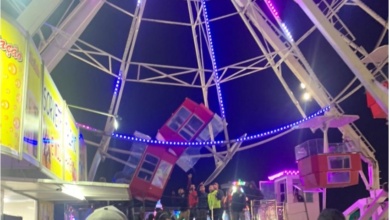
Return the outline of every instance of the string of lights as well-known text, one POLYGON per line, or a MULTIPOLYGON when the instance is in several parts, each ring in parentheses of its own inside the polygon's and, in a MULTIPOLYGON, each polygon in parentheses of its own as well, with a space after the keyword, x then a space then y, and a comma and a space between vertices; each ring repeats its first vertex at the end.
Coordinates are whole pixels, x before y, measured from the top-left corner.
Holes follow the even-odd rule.
POLYGON ((220 86, 220 79, 218 74, 218 70, 217 66, 216 61, 213 44, 210 28, 207 10, 205 0, 202 0, 203 14, 204 16, 206 29, 208 40, 210 47, 210 53, 213 71, 214 76, 215 80, 215 87, 216 87, 219 104, 221 116, 224 120, 225 118, 225 112, 222 94, 220 86))
POLYGON ((307 117, 300 120, 278 128, 268 131, 253 135, 229 140, 208 141, 200 142, 184 142, 168 141, 164 141, 149 139, 144 139, 136 137, 129 135, 114 133, 113 132, 112 137, 130 141, 135 142, 140 142, 150 144, 162 145, 177 146, 196 146, 219 145, 224 145, 228 143, 244 142, 261 138, 281 132, 295 127, 302 123, 319 115, 328 111, 329 111, 330 107, 328 106, 307 117))
POLYGON ((268 7, 270 11, 271 11, 275 18, 282 28, 283 31, 287 37, 290 42, 294 42, 294 40, 291 34, 291 33, 287 27, 284 22, 283 23, 279 15, 279 14, 273 4, 271 0, 265 0, 266 4, 268 7))
POLYGON ((97 129, 90 126, 79 123, 76 123, 77 126, 81 128, 86 130, 95 132, 99 132, 100 130, 97 129))
POLYGON ((114 96, 116 96, 118 92, 119 88, 121 84, 122 78, 122 71, 120 71, 117 78, 114 91, 114 96))

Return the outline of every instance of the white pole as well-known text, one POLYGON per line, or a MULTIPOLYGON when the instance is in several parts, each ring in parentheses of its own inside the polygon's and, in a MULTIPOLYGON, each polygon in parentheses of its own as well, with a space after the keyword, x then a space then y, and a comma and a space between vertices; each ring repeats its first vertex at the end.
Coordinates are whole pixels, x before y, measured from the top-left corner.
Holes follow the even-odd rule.
POLYGON ((324 123, 323 132, 324 141, 323 143, 324 147, 323 145, 323 153, 328 153, 329 151, 329 144, 327 130, 328 132, 328 122, 326 122, 324 123))
POLYGON ((2 216, 4 211, 4 189, 1 189, 0 195, 1 193, 0 198, 1 198, 1 202, 0 207, 1 205, 0 212, 0 216, 2 216))
POLYGON ((326 207, 326 188, 323 188, 322 195, 323 193, 322 202, 322 209, 323 211, 326 207))

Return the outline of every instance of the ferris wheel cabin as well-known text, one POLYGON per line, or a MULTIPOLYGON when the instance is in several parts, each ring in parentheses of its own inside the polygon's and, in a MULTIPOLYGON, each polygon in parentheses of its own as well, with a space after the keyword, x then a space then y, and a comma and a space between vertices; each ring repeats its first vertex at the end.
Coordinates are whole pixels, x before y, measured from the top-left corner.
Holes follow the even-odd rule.
MULTIPOLYGON (((128 180, 129 184, 129 194, 134 198, 141 201, 157 201, 161 198, 168 180, 177 161, 190 146, 188 145, 183 146, 177 143, 180 142, 207 141, 210 137, 209 124, 214 128, 213 133, 217 134, 221 131, 222 123, 221 119, 206 107, 202 104, 198 104, 187 98, 159 130, 156 139, 160 141, 168 142, 169 145, 163 144, 159 145, 137 142, 133 143, 131 151, 135 154, 128 157, 128 164, 134 166, 125 166, 124 170, 121 172, 122 180, 128 180)), ((135 136, 144 139, 151 139, 147 136, 136 132, 135 136)), ((194 147, 199 148, 202 146, 195 146, 194 147)))

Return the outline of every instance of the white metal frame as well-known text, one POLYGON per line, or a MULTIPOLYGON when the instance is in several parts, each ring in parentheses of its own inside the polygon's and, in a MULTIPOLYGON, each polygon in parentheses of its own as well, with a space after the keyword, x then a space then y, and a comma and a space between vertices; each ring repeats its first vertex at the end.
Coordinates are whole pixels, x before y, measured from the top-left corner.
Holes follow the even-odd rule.
MULTIPOLYGON (((92 66, 104 73, 110 75, 116 79, 120 74, 115 72, 112 67, 114 63, 120 63, 120 68, 122 85, 117 95, 113 96, 109 109, 105 127, 98 133, 103 134, 100 143, 91 142, 87 140, 88 143, 99 147, 88 178, 93 181, 99 162, 106 157, 115 159, 107 153, 111 136, 106 134, 112 133, 114 129, 113 123, 120 106, 122 95, 126 82, 132 82, 198 88, 202 90, 204 103, 208 107, 208 89, 215 86, 213 70, 204 67, 204 59, 209 59, 210 44, 207 37, 201 1, 187 1, 190 23, 144 18, 143 14, 147 0, 141 0, 134 12, 129 12, 109 1, 101 0, 86 0, 77 2, 73 10, 67 9, 59 23, 53 26, 47 24, 43 27, 51 29, 51 34, 46 37, 40 29, 37 33, 40 39, 39 48, 50 72, 58 64, 65 54, 69 54, 75 58, 92 66), (137 37, 138 29, 143 22, 152 22, 187 27, 191 27, 197 66, 192 67, 136 62, 132 61, 132 56, 137 37), (78 38, 104 4, 105 4, 128 16, 132 21, 123 57, 118 57, 78 38), (136 74, 127 75, 130 66, 137 68, 136 74), (208 47, 208 51, 203 51, 204 44, 208 47), (150 72, 156 74, 151 77, 150 72)), ((357 80, 353 80, 337 97, 332 97, 318 79, 298 46, 317 29, 327 38, 354 73, 361 83, 372 95, 386 113, 388 112, 388 95, 378 88, 373 74, 382 74, 381 69, 388 61, 388 57, 380 63, 374 63, 375 68, 370 70, 359 60, 369 57, 369 53, 361 46, 355 43, 356 38, 337 14, 342 7, 358 6, 383 27, 383 31, 376 44, 376 48, 380 47, 384 37, 388 31, 388 23, 360 0, 295 0, 312 20, 315 25, 294 42, 290 42, 281 29, 280 22, 273 22, 255 2, 248 0, 231 0, 237 11, 220 17, 209 19, 212 22, 232 16, 240 16, 252 35, 259 48, 263 54, 252 58, 219 68, 220 84, 253 74, 259 74, 262 70, 272 69, 280 81, 283 87, 302 116, 306 116, 305 112, 283 77, 281 65, 286 64, 295 75, 300 82, 304 83, 316 102, 322 107, 334 105, 329 114, 339 116, 345 113, 338 104, 361 86, 345 94, 357 80)), ((374 156, 375 150, 354 124, 350 124, 339 129, 346 139, 351 139, 358 143, 362 152, 362 158, 369 166, 369 178, 367 179, 361 171, 361 175, 366 187, 371 193, 371 198, 375 198, 380 187, 379 182, 379 170, 378 163, 374 156)), ((281 136, 294 130, 294 128, 269 139, 245 146, 240 143, 226 146, 225 150, 217 150, 215 146, 207 147, 209 154, 196 155, 195 157, 215 157, 216 168, 207 181, 211 182, 223 169, 236 152, 258 146, 281 136)), ((19 11, 23 11, 25 6, 10 2, 19 11)), ((225 139, 230 140, 225 120, 224 131, 225 139)), ((118 162, 126 164, 126 162, 116 158, 118 162)))

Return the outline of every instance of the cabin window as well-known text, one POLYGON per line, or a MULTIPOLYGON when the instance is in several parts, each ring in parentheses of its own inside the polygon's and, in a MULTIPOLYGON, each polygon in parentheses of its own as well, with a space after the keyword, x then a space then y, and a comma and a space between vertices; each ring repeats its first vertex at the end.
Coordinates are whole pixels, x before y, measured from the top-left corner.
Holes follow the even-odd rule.
POLYGON ((158 161, 159 161, 158 158, 149 154, 148 153, 145 157, 145 158, 138 173, 138 178, 142 179, 149 182, 151 179, 156 168, 158 161))
POLYGON ((348 171, 344 171, 346 172, 327 172, 327 182, 328 184, 332 184, 349 183, 350 181, 350 172, 348 171))
POLYGON ((348 155, 344 155, 346 156, 328 156, 328 165, 329 169, 333 170, 338 169, 349 169, 351 167, 350 162, 350 156, 348 155))
POLYGON ((172 164, 166 161, 162 160, 160 163, 155 175, 152 181, 152 185, 153 185, 161 189, 163 189, 165 185, 170 173, 171 173, 173 166, 172 164))
POLYGON ((204 123, 200 118, 195 115, 193 115, 184 126, 180 129, 179 133, 185 140, 190 141, 195 135, 202 127, 204 124, 204 123))
POLYGON ((174 131, 178 131, 178 130, 183 124, 191 114, 191 112, 187 109, 185 107, 181 107, 171 119, 168 123, 168 127, 172 129, 174 131))

